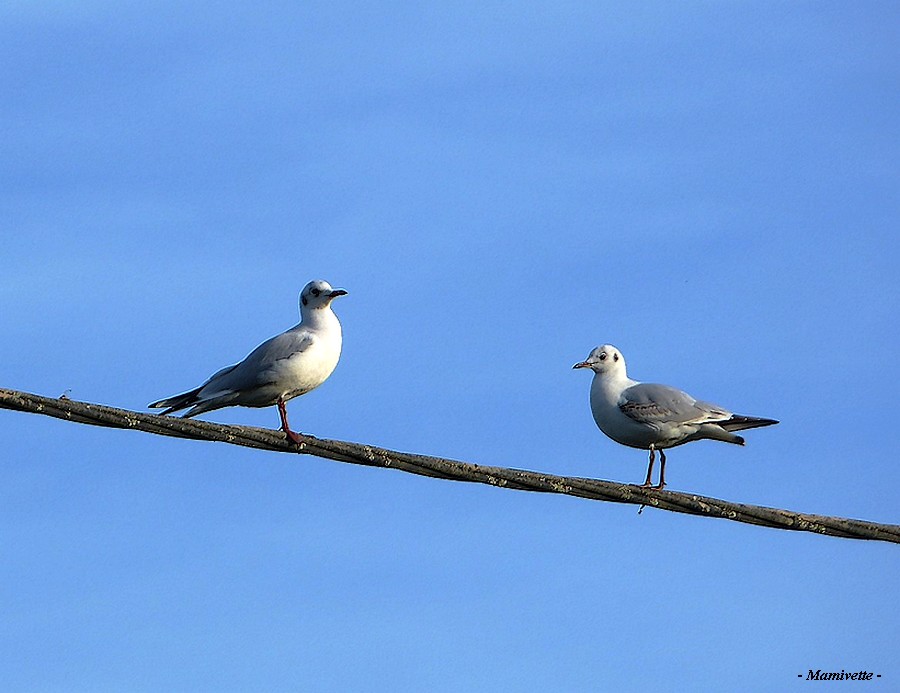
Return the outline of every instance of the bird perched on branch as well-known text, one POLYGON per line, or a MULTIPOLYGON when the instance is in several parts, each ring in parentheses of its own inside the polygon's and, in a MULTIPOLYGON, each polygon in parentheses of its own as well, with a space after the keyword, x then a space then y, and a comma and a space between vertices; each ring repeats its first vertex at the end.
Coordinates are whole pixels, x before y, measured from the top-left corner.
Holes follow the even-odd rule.
POLYGON ((744 438, 733 433, 741 430, 777 424, 777 420, 738 415, 716 405, 695 399, 686 393, 666 385, 639 382, 628 378, 624 359, 617 348, 608 344, 594 348, 586 360, 575 364, 573 368, 589 368, 595 373, 590 392, 590 405, 594 420, 603 433, 618 443, 631 447, 649 450, 649 467, 643 487, 650 487, 656 449, 660 454, 660 478, 656 490, 665 487, 665 449, 701 439, 709 439, 744 445, 744 438))
POLYGON ((262 343, 240 363, 221 369, 196 389, 152 403, 149 408, 165 408, 164 415, 191 407, 183 416, 187 417, 229 406, 262 407, 277 405, 281 421, 281 429, 292 442, 302 443, 302 435, 291 430, 288 422, 285 402, 314 389, 326 381, 334 370, 340 357, 342 342, 341 324, 330 306, 333 299, 348 293, 342 289, 333 289, 329 283, 322 280, 314 280, 306 285, 300 295, 300 324, 262 343))

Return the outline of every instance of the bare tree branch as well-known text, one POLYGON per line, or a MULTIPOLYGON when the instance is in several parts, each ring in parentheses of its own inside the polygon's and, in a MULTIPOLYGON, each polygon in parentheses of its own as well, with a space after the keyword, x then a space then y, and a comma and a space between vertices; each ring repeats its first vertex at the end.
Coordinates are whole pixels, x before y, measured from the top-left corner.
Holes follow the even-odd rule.
POLYGON ((900 526, 843 518, 808 514, 773 508, 737 503, 685 493, 651 489, 601 480, 551 475, 531 471, 480 465, 440 458, 393 451, 373 446, 307 436, 302 447, 289 442, 281 431, 215 423, 136 412, 62 398, 56 399, 0 388, 0 408, 42 414, 79 423, 135 430, 176 437, 221 442, 285 453, 304 453, 343 462, 396 469, 420 475, 452 480, 482 483, 513 489, 569 495, 595 500, 642 505, 682 513, 720 518, 779 529, 803 531, 846 538, 876 540, 900 543, 900 526))

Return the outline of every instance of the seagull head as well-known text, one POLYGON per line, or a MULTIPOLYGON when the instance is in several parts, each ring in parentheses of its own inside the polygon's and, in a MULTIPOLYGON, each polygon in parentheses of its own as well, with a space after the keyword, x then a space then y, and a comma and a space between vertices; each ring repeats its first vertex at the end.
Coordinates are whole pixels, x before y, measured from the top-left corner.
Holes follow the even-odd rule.
POLYGON ((328 307, 333 299, 340 296, 346 295, 347 291, 340 289, 335 289, 327 282, 323 280, 313 280, 306 285, 300 295, 301 311, 312 310, 328 307))
POLYGON ((625 375, 625 362, 619 349, 611 345, 608 344, 597 347, 591 351, 587 359, 574 365, 573 369, 584 368, 588 368, 601 375, 605 375, 618 374, 625 375))

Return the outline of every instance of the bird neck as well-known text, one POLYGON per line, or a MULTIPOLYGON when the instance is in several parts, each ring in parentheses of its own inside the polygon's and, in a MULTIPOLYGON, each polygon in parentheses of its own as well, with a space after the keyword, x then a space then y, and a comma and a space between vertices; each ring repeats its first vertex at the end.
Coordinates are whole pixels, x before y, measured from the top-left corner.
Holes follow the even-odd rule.
POLYGON ((634 383, 625 373, 619 372, 617 373, 607 373, 603 374, 595 373, 591 387, 591 397, 592 401, 600 401, 614 405, 617 403, 622 391, 634 383))
POLYGON ((340 324, 336 316, 329 306, 317 308, 305 308, 301 310, 301 324, 316 329, 331 329, 335 327, 340 331, 340 324))

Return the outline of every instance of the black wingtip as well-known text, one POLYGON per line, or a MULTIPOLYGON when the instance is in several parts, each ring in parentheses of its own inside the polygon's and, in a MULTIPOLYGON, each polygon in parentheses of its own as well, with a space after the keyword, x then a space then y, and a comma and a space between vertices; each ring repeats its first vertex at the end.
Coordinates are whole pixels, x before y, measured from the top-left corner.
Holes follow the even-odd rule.
POLYGON ((177 410, 177 408, 166 404, 166 400, 162 400, 147 405, 147 408, 152 409, 160 409, 165 407, 164 411, 154 413, 161 416, 167 415, 177 410))
POLYGON ((173 412, 188 408, 196 402, 197 396, 201 388, 195 388, 194 390, 170 397, 159 400, 147 405, 150 409, 166 408, 158 415, 167 415, 173 412))
POLYGON ((740 415, 734 415, 729 419, 718 424, 728 431, 735 431, 744 430, 772 425, 780 423, 778 420, 740 415))
POLYGON ((755 422, 757 426, 765 426, 779 424, 781 421, 772 419, 764 418, 759 418, 747 417, 751 420, 755 422))

